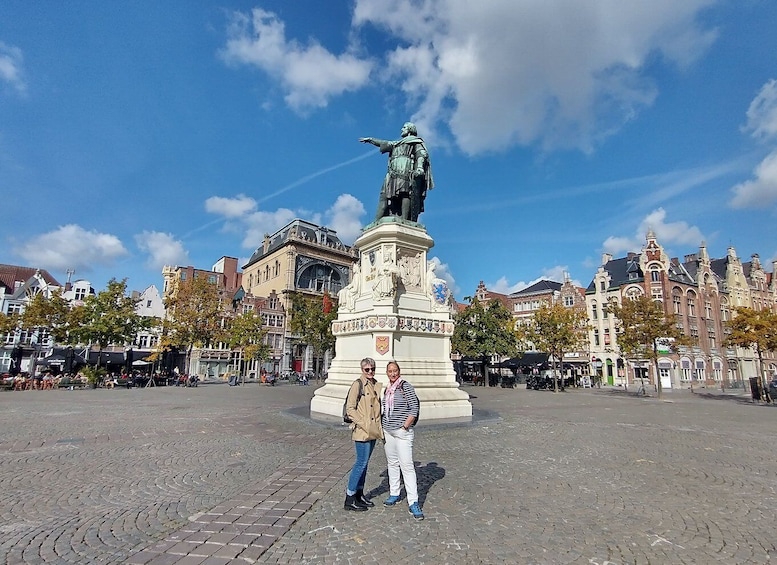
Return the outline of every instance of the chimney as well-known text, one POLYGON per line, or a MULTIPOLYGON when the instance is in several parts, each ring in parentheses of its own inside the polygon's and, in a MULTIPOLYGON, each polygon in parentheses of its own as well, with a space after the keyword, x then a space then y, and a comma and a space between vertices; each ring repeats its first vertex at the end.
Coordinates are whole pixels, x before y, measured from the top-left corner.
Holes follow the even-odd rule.
POLYGON ((269 249, 270 243, 270 239, 269 234, 265 234, 263 242, 263 253, 267 253, 269 249))
POLYGON ((605 266, 608 262, 612 261, 612 254, 608 253, 603 253, 602 255, 602 259, 601 264, 605 266))

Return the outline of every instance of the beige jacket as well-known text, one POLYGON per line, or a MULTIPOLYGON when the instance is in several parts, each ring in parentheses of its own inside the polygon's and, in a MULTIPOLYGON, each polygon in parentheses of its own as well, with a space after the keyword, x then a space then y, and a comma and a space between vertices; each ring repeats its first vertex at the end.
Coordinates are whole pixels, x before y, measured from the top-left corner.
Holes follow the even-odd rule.
POLYGON ((353 422, 350 426, 353 441, 365 441, 383 439, 383 432, 381 422, 381 384, 373 379, 367 379, 362 375, 358 380, 362 380, 362 395, 357 404, 357 400, 359 393, 359 387, 356 381, 352 384, 348 394, 346 405, 346 412, 353 422))

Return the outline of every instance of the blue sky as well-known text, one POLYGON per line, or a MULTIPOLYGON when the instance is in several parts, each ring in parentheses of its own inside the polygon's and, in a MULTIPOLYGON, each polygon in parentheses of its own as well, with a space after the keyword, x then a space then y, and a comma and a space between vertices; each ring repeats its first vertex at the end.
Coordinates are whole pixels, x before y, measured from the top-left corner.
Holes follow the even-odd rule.
POLYGON ((542 277, 560 280, 563 272, 587 286, 606 251, 618 256, 640 249, 651 227, 672 257, 695 252, 704 240, 712 257, 721 257, 732 244, 744 261, 756 252, 767 265, 777 256, 777 4, 769 0, 535 1, 380 0, 312 1, 35 2, 8 0, 0 3, 0 189, 3 218, 0 229, 0 262, 46 268, 64 283, 68 267, 101 289, 110 277, 127 278, 132 290, 161 283, 161 265, 178 264, 209 268, 222 254, 247 259, 264 236, 298 217, 331 226, 349 244, 372 219, 387 160, 373 147, 357 143, 360 136, 396 139, 404 121, 413 120, 429 146, 436 185, 420 219, 436 242, 432 251, 459 298, 472 294, 481 279, 494 291, 513 292, 542 277))

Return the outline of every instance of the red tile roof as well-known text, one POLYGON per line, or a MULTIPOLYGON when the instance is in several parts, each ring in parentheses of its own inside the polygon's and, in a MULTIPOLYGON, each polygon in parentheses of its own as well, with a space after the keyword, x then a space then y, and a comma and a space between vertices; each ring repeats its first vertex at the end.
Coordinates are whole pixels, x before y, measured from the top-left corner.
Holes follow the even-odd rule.
MULTIPOLYGON (((0 264, 0 284, 5 287, 7 292, 13 292, 17 281, 24 283, 34 276, 38 269, 29 267, 0 264)), ((39 269, 43 278, 48 284, 56 286, 61 286, 59 282, 45 269, 39 269)))

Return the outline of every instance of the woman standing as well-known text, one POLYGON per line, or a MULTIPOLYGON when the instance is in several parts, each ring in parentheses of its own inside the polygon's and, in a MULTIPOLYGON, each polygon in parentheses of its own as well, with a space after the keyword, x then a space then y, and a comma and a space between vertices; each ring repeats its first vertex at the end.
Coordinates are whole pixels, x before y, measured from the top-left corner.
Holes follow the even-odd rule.
POLYGON ((393 361, 388 363, 387 372, 389 383, 383 398, 383 409, 382 424, 385 436, 385 449, 388 468, 390 495, 384 502, 384 506, 393 506, 400 500, 400 471, 404 483, 410 512, 417 520, 424 520, 424 515, 418 504, 417 479, 413 459, 414 425, 418 419, 420 404, 413 386, 401 377, 399 364, 393 361))
POLYGON ((383 439, 383 433, 381 423, 381 406, 380 399, 381 385, 375 378, 375 361, 370 358, 366 358, 361 361, 361 376, 353 382, 348 393, 346 403, 346 413, 352 422, 350 427, 355 448, 356 459, 349 478, 344 506, 344 510, 355 511, 364 511, 375 505, 364 497, 364 487, 368 464, 377 439, 383 439))

